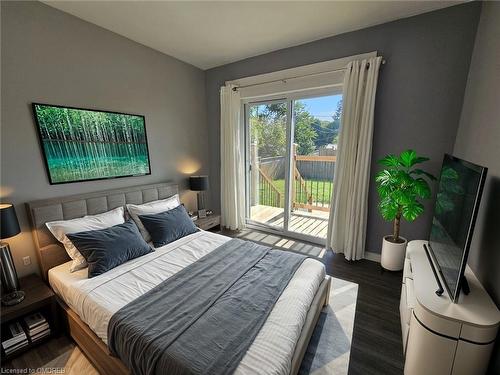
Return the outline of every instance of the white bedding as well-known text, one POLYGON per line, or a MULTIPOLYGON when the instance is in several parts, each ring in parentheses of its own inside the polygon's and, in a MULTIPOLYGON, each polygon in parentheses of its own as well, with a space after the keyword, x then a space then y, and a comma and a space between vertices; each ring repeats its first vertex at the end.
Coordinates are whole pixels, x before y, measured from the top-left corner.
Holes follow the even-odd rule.
MULTIPOLYGON (((49 282, 54 290, 106 344, 107 340, 107 329, 110 318, 117 310, 154 287, 180 270, 199 259, 231 238, 209 232, 201 231, 157 249, 152 253, 130 261, 99 276, 87 279, 87 268, 70 273, 71 261, 49 270, 49 282)), ((306 259, 297 271, 277 302, 264 325, 237 368, 236 374, 289 374, 291 366, 291 360, 309 308, 316 292, 325 275, 324 264, 312 259, 306 259)))

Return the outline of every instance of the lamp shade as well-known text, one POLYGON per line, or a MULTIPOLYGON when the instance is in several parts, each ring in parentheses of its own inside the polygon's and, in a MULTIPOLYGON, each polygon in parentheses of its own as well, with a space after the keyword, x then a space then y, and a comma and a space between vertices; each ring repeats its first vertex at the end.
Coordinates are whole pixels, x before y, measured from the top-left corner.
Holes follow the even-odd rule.
POLYGON ((2 203, 0 206, 0 239, 6 239, 12 237, 20 233, 20 229, 17 217, 14 206, 8 203, 2 203))
POLYGON ((190 176, 189 180, 190 190, 195 191, 201 191, 208 190, 209 184, 209 180, 207 175, 202 175, 198 176, 190 176))

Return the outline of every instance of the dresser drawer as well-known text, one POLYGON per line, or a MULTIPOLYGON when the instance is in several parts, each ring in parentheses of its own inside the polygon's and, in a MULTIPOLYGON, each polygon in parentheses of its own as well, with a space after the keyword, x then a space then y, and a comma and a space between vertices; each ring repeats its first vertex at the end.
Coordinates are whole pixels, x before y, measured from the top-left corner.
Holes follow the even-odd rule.
POLYGON ((409 258, 406 258, 404 263, 403 276, 403 282, 407 281, 405 280, 406 278, 413 279, 413 277, 411 267, 411 262, 409 258))
POLYGON ((409 324, 413 309, 415 308, 416 302, 414 293, 413 280, 407 278, 407 282, 404 284, 402 284, 401 296, 399 310, 400 308, 400 315, 402 327, 406 324, 409 324))
POLYGON ((490 356, 494 346, 493 342, 486 345, 477 345, 472 343, 459 340, 456 352, 452 375, 486 374, 487 372, 490 356))
POLYGON ((404 375, 438 375, 451 374, 457 342, 456 340, 451 339, 435 334, 424 327, 416 320, 412 314, 407 342, 404 373, 404 375))

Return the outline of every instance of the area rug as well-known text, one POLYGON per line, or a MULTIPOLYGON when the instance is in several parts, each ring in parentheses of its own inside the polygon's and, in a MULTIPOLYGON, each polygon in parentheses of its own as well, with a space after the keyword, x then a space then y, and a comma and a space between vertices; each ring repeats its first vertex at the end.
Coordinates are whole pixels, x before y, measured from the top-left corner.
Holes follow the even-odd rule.
POLYGON ((332 278, 332 289, 330 294, 329 305, 325 307, 321 313, 316 327, 311 338, 299 372, 300 375, 346 375, 348 372, 350 352, 354 322, 358 289, 358 285, 354 283, 336 278, 332 278))

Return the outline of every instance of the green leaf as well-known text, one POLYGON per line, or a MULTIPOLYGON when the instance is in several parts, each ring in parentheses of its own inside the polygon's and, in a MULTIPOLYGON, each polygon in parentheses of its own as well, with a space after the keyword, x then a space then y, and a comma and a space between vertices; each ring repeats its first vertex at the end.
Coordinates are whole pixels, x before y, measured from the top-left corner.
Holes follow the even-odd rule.
POLYGON ((387 170, 383 170, 378 173, 377 174, 375 178, 376 182, 377 182, 381 185, 387 185, 391 184, 394 179, 392 174, 391 171, 387 170))
POLYGON ((382 183, 386 181, 387 180, 390 173, 390 172, 386 170, 381 170, 383 171, 379 171, 375 176, 375 181, 379 183, 382 183))
POLYGON ((392 188, 390 186, 384 185, 380 185, 378 186, 377 187, 377 191, 379 195, 381 198, 385 198, 387 196, 392 192, 392 188))
POLYGON ((400 164, 398 157, 392 154, 390 154, 388 155, 382 159, 379 160, 378 163, 384 165, 388 167, 398 167, 400 164))
POLYGON ((413 201, 413 197, 412 196, 411 197, 409 192, 401 190, 397 190, 393 192, 392 191, 391 198, 400 206, 404 206, 409 204, 413 201))
POLYGON ((410 174, 403 171, 399 171, 401 172, 398 175, 398 179, 401 186, 401 187, 405 189, 412 188, 415 180, 412 178, 410 174))
POLYGON ((414 201, 412 203, 403 207, 402 212, 403 216, 406 220, 410 222, 415 220, 422 213, 424 209, 424 207, 420 202, 414 201))
POLYGON ((417 157, 414 161, 413 165, 415 164, 422 163, 431 159, 427 157, 417 157))
POLYGON ((409 168, 415 164, 415 160, 417 159, 417 156, 415 151, 410 149, 410 150, 403 151, 400 155, 399 158, 400 161, 403 166, 409 168))
POLYGON ((385 197, 387 198, 382 199, 379 204, 379 211, 384 219, 388 221, 390 221, 394 220, 398 212, 399 207, 398 206, 390 197, 385 197))
POLYGON ((428 184, 424 179, 420 178, 419 178, 414 181, 414 190, 416 194, 420 197, 425 199, 430 198, 431 194, 431 192, 430 188, 428 184))

